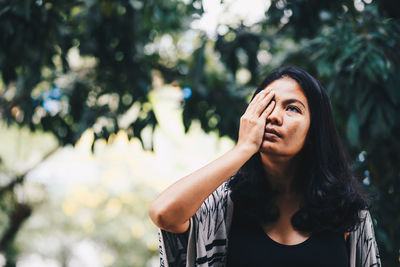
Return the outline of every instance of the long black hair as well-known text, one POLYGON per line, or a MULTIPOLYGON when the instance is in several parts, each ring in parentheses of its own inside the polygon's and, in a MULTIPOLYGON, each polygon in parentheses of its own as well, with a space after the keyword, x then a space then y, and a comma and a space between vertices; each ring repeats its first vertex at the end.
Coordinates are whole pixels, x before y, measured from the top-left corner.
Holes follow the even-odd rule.
MULTIPOLYGON (((298 155, 300 162, 294 182, 295 187, 301 192, 303 198, 298 211, 292 216, 291 221, 294 228, 306 232, 317 232, 326 230, 339 231, 352 231, 360 221, 359 210, 369 209, 369 201, 351 170, 343 149, 335 126, 329 98, 323 86, 307 72, 297 67, 290 66, 281 68, 270 74, 260 85, 256 90, 252 99, 262 90, 275 80, 285 77, 295 80, 301 87, 307 98, 311 116, 311 121, 304 146, 298 155)), ((259 152, 257 152, 231 177, 228 183, 235 208, 252 218, 261 223, 275 222, 279 216, 279 208, 274 204, 274 200, 279 193, 273 189, 263 169, 259 152)))

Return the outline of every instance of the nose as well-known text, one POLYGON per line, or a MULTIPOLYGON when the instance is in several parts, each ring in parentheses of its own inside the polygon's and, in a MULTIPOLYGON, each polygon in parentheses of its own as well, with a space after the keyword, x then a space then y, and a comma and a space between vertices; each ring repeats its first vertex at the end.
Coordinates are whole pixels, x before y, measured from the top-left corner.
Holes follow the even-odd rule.
POLYGON ((267 118, 267 124, 269 123, 279 125, 283 124, 282 123, 282 112, 276 104, 275 107, 272 112, 267 118))

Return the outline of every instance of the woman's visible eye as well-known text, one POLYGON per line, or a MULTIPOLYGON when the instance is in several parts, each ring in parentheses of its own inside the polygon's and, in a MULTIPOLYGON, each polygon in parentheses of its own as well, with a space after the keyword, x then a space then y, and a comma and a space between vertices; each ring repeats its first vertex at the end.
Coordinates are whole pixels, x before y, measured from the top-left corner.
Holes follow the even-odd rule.
POLYGON ((288 105, 287 110, 296 112, 301 113, 300 109, 295 106, 289 106, 288 105))

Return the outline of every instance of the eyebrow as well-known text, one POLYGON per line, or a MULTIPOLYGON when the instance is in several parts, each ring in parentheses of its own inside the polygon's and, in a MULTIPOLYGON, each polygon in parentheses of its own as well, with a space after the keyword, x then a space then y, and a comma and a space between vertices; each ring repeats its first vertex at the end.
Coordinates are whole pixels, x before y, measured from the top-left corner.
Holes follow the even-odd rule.
POLYGON ((284 106, 285 105, 293 103, 297 103, 301 104, 304 108, 305 110, 306 108, 305 106, 300 100, 296 99, 287 99, 283 101, 284 106))

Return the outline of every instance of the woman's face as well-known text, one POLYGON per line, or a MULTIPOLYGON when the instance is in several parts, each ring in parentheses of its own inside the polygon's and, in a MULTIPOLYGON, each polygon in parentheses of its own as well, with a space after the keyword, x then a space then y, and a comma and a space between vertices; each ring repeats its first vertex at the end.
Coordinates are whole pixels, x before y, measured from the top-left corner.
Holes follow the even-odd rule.
POLYGON ((259 151, 265 154, 290 157, 295 155, 303 148, 310 125, 310 112, 307 99, 303 91, 300 86, 295 80, 288 77, 277 79, 266 87, 271 88, 275 93, 275 106, 271 114, 267 119, 265 128, 264 137, 259 151))

